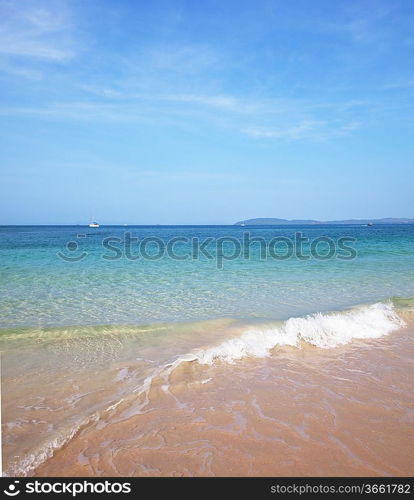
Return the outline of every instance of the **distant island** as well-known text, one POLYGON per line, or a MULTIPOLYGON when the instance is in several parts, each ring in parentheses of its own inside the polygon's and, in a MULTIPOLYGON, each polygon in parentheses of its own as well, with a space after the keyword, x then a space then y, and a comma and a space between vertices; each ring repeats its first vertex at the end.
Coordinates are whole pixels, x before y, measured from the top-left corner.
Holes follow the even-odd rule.
POLYGON ((414 224, 414 219, 406 218, 393 218, 371 219, 358 219, 338 220, 326 221, 294 219, 290 220, 277 218, 256 218, 239 221, 234 224, 239 226, 248 225, 307 225, 330 224, 381 224, 414 224))

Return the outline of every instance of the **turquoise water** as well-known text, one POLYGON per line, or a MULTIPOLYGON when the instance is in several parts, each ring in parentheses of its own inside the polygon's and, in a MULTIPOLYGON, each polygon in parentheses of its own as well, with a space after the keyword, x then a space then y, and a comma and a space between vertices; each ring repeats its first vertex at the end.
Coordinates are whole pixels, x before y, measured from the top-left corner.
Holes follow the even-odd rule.
MULTIPOLYGON (((0 328, 6 328, 117 324, 136 324, 193 321, 227 317, 242 319, 260 318, 277 320, 318 311, 336 310, 357 304, 386 299, 393 296, 414 297, 414 225, 351 226, 270 226, 262 227, 214 226, 106 226, 95 229, 78 226, 0 226, 1 269, 0 274, 0 328), (243 233, 249 233, 251 238, 260 237, 268 243, 275 237, 294 238, 295 231, 312 240, 322 236, 330 237, 336 244, 339 238, 347 237, 356 239, 346 245, 356 250, 356 258, 339 258, 350 254, 338 252, 330 259, 275 258, 269 255, 262 260, 258 243, 251 245, 250 259, 243 254, 233 260, 234 241, 223 242, 222 253, 228 258, 217 262, 216 240, 223 237, 243 241, 243 233), (178 259, 165 254, 158 259, 152 259, 159 249, 160 241, 166 243, 176 237, 188 239, 175 242, 174 249, 178 259), (213 258, 202 255, 197 258, 193 255, 193 238, 213 240, 208 247, 213 258), (131 251, 140 257, 132 261, 125 256, 124 242, 126 232, 140 240, 131 244, 131 251), (114 260, 117 251, 102 247, 103 240, 109 237, 119 238, 119 242, 111 243, 123 255, 114 260), (147 243, 145 248, 151 258, 144 259, 139 253, 139 243, 145 238, 156 238, 147 243), (74 262, 61 259, 59 252, 74 259, 86 251, 86 257, 74 262), (75 241, 79 247, 75 250, 65 248, 69 241, 75 241)), ((288 247, 281 244, 278 253, 281 258, 288 247)), ((320 247, 321 253, 330 249, 322 243, 320 247)), ((309 244, 304 244, 304 253, 309 252, 309 244)))
MULTIPOLYGON (((79 430, 121 421, 146 410, 153 382, 162 380, 167 388, 174 370, 194 362, 201 370, 211 368, 201 382, 207 383, 220 377, 222 362, 230 366, 246 357, 261 359, 286 346, 300 351, 303 343, 314 348, 332 349, 353 342, 374 341, 405 326, 404 319, 414 306, 414 226, 337 226, 258 227, 215 226, 191 227, 102 227, 94 229, 80 226, 26 227, 0 227, 0 340, 2 355, 2 380, 3 454, 6 474, 31 475, 38 466, 53 459, 54 452, 75 438, 79 430), (295 244, 289 243, 299 231, 305 239, 302 252, 285 258, 295 244), (310 252, 311 244, 322 237, 318 255, 310 252), (248 255, 245 237, 263 239, 251 245, 248 255), (169 242, 174 251, 154 257, 169 242), (139 239, 129 246, 132 254, 127 257, 127 236, 139 239), (194 242, 201 245, 209 241, 206 256, 194 242), (341 311, 307 316, 310 312, 341 311), (322 259, 330 249, 333 244, 332 255, 322 259)), ((195 381, 189 374, 188 387, 195 381)))

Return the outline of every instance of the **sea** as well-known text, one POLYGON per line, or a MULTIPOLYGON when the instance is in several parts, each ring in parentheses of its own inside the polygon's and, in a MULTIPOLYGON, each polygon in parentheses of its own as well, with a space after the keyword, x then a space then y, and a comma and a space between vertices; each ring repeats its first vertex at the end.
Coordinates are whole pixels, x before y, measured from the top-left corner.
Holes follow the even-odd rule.
POLYGON ((414 225, 318 225, 278 226, 54 226, 0 226, 0 333, 2 400, 3 474, 14 476, 279 476, 414 475, 414 446, 414 225))

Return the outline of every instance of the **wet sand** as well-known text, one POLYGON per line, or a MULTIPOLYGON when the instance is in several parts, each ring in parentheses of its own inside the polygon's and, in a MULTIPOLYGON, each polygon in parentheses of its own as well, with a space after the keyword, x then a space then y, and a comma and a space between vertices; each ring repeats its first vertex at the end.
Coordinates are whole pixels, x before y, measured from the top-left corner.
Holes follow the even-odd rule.
POLYGON ((210 366, 192 362, 182 363, 166 377, 154 379, 146 402, 143 396, 131 395, 118 405, 100 414, 99 419, 84 426, 61 448, 30 474, 40 476, 405 476, 412 476, 414 472, 414 400, 412 383, 414 379, 414 332, 412 318, 407 312, 408 327, 377 339, 355 340, 346 345, 332 349, 322 349, 303 344, 300 349, 287 347, 273 349, 271 357, 242 359, 232 364, 219 361, 210 366))

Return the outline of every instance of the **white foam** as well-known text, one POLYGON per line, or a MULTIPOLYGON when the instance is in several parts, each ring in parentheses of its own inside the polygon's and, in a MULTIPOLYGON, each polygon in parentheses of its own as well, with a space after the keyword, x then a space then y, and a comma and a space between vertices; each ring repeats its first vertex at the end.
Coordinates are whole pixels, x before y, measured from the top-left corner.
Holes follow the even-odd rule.
POLYGON ((318 313, 304 317, 292 318, 277 326, 260 329, 256 328, 250 329, 238 337, 225 341, 219 345, 196 353, 200 364, 211 364, 216 360, 220 360, 230 363, 245 357, 263 357, 268 356, 273 348, 286 345, 299 347, 301 340, 321 348, 331 348, 348 343, 353 339, 359 339, 378 338, 402 327, 406 324, 396 313, 393 304, 389 303, 378 303, 343 312, 326 314, 318 313))
POLYGON ((20 460, 10 464, 10 469, 3 472, 4 476, 27 476, 44 462, 49 459, 60 449, 66 444, 84 427, 99 420, 99 415, 96 412, 86 419, 73 427, 61 432, 48 441, 41 444, 38 448, 27 455, 20 460))
MULTIPOLYGON (((326 314, 318 313, 304 317, 292 318, 275 326, 263 328, 250 328, 238 337, 227 340, 216 346, 191 352, 177 357, 173 361, 158 367, 133 391, 133 395, 144 394, 146 399, 128 411, 124 411, 116 422, 143 412, 149 401, 149 394, 153 380, 157 377, 162 377, 165 381, 164 388, 168 391, 169 376, 181 363, 194 361, 204 364, 210 365, 217 361, 232 363, 244 357, 268 357, 274 347, 287 345, 299 348, 302 341, 321 348, 331 348, 348 343, 355 339, 378 338, 405 326, 405 322, 397 314, 392 303, 388 302, 364 306, 347 311, 326 314)), ((83 427, 101 419, 98 411, 67 432, 62 432, 17 463, 11 465, 10 470, 5 474, 25 476, 34 470, 72 439, 83 427)), ((122 383, 128 375, 128 368, 122 368, 114 379, 122 383)), ((116 409, 125 399, 121 399, 104 410, 108 412, 116 409)), ((213 379, 209 378, 201 381, 204 385, 213 379)))

